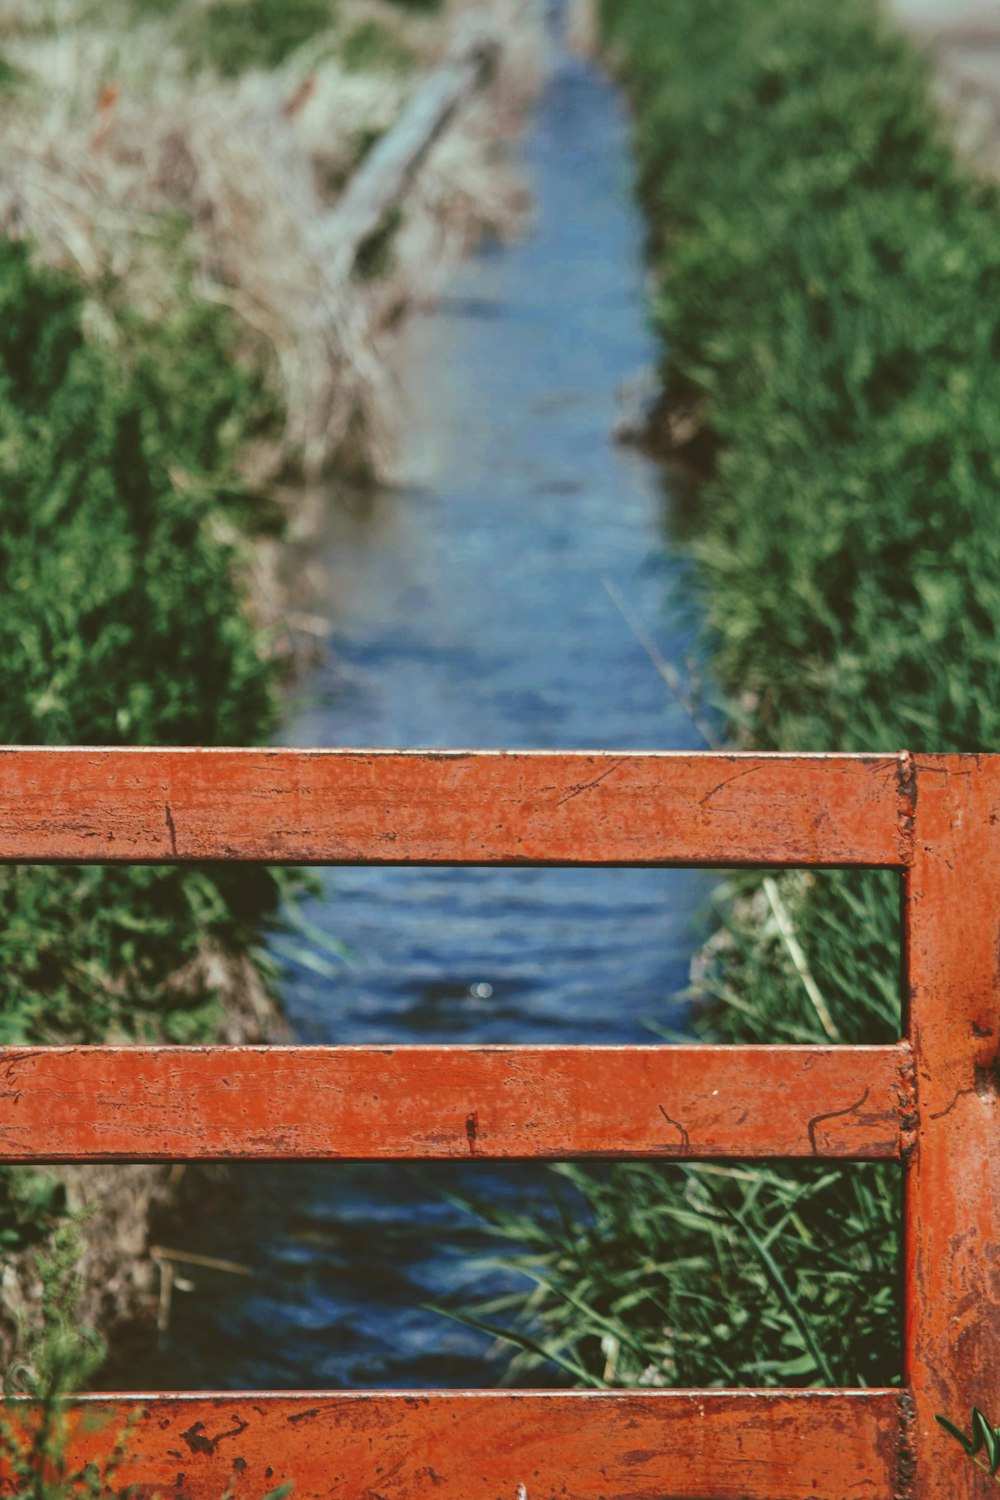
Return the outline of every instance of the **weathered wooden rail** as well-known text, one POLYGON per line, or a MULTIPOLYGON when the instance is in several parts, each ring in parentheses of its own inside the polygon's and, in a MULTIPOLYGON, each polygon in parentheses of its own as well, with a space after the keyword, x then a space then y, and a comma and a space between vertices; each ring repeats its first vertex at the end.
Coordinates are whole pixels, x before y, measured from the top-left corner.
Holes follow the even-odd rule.
POLYGON ((297 1047, 251 1048, 69 1047, 0 1049, 0 1160, 9 1162, 233 1158, 557 1158, 566 1156, 897 1159, 905 1176, 905 1367, 900 1390, 741 1391, 146 1394, 79 1398, 74 1452, 99 1460, 138 1407, 121 1480, 166 1497, 217 1500, 234 1476, 239 1496, 256 1497, 290 1477, 298 1500, 552 1500, 847 1500, 972 1500, 981 1477, 934 1424, 938 1410, 959 1417, 1000 1393, 1000 1112, 997 1070, 1000 939, 1000 757, 462 753, 108 749, 0 750, 0 861, 187 862, 212 859, 329 864, 772 865, 888 867, 903 874, 905 1037, 884 1047, 297 1047))

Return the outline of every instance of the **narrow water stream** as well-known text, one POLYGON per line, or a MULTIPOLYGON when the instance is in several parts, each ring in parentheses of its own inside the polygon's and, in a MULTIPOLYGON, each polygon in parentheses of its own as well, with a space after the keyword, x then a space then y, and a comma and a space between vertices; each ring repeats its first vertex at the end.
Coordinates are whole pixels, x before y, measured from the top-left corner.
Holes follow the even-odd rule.
MULTIPOLYGON (((522 149, 524 173, 538 205, 532 230, 517 246, 484 249, 433 313, 414 320, 406 336, 403 382, 408 415, 403 486, 332 516, 328 540, 330 647, 284 737, 291 744, 332 746, 699 749, 699 736, 665 690, 603 586, 607 579, 654 630, 664 656, 678 660, 691 650, 690 619, 680 600, 684 566, 665 542, 670 498, 657 465, 609 443, 617 384, 656 357, 645 320, 640 222, 630 199, 626 124, 620 98, 595 69, 562 49, 554 19, 550 79, 522 149)), ((120 1384, 207 1388, 480 1385, 497 1382, 487 1340, 423 1306, 467 1286, 498 1286, 475 1261, 483 1237, 440 1189, 472 1192, 529 1213, 548 1193, 545 1168, 311 1165, 229 1169, 173 1232, 181 1247, 248 1264, 252 1279, 193 1270, 194 1290, 175 1294, 170 1328, 151 1367, 125 1372, 120 1384)), ((706 878, 682 871, 347 870, 324 872, 324 896, 310 905, 308 919, 352 950, 329 978, 295 965, 284 995, 294 1032, 303 1042, 650 1042, 646 1021, 676 1023, 706 878)))

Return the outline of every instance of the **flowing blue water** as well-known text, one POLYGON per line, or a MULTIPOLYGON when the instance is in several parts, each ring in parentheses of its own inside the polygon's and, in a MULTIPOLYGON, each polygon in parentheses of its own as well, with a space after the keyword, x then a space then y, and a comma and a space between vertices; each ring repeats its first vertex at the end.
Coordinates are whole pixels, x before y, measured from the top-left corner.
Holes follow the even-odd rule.
MULTIPOLYGON (((331 515, 323 559, 329 574, 330 653, 309 682, 284 737, 289 744, 328 746, 701 749, 698 733, 670 697, 603 586, 607 579, 651 627, 664 656, 678 661, 691 650, 690 610, 681 605, 684 566, 665 542, 671 499, 658 465, 610 443, 617 385, 657 356, 645 314, 640 222, 630 198, 626 119, 617 92, 591 65, 563 51, 554 27, 550 77, 520 156, 537 207, 530 232, 514 247, 489 246, 469 265, 440 306, 410 324, 403 353, 404 483, 331 515)), ((176 1293, 170 1329, 155 1357, 122 1384, 212 1388, 473 1385, 497 1382, 488 1341, 422 1306, 469 1286, 494 1290, 509 1283, 478 1260, 484 1237, 440 1189, 472 1192, 530 1213, 548 1203, 548 1173, 542 1168, 309 1165, 229 1169, 171 1232, 182 1247, 247 1263, 253 1279, 192 1270, 193 1290, 176 1293)), ((646 1020, 676 1024, 706 878, 682 871, 345 870, 324 872, 324 895, 307 910, 313 924, 350 945, 351 959, 326 976, 293 964, 284 996, 295 1035, 306 1042, 650 1042, 646 1020)))

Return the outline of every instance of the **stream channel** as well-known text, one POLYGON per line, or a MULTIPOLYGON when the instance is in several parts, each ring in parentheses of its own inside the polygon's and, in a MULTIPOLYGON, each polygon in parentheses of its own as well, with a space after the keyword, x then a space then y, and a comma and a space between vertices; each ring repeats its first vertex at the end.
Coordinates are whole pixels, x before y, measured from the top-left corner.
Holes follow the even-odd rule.
MULTIPOLYGON (((698 733, 666 690, 604 586, 606 579, 650 629, 668 661, 692 653, 691 602, 683 587, 686 565, 668 543, 671 497, 660 466, 610 441, 619 384, 658 357, 645 309, 641 222, 630 196, 628 126, 620 96, 596 68, 563 48, 557 6, 553 6, 548 81, 518 153, 536 207, 529 233, 514 246, 487 245, 454 280, 444 301, 413 319, 403 336, 403 483, 331 516, 321 558, 328 573, 329 654, 305 686, 282 738, 303 746, 703 749, 698 733)), ((436 1301, 510 1286, 510 1277, 480 1264, 490 1239, 444 1192, 464 1193, 529 1214, 550 1202, 550 1171, 542 1166, 320 1164, 231 1167, 210 1180, 172 1230, 174 1246, 246 1264, 251 1278, 179 1266, 193 1287, 175 1291, 169 1329, 141 1368, 114 1372, 122 1389, 495 1386, 501 1372, 488 1338, 427 1308, 436 1301)), ((351 948, 330 977, 293 962, 283 996, 296 1038, 308 1043, 650 1043, 648 1020, 676 1026, 709 876, 675 870, 340 870, 323 871, 324 896, 307 904, 308 920, 351 948)))

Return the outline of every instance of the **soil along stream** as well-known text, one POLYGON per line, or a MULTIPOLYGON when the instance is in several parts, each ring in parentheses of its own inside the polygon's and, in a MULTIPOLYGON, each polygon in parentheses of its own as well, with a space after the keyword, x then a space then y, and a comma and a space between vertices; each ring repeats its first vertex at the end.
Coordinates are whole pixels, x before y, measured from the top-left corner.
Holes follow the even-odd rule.
MULTIPOLYGON (((697 749, 701 737, 666 691, 605 589, 605 579, 655 631, 664 656, 677 660, 691 649, 690 621, 679 601, 684 567, 662 543, 670 498, 657 465, 609 443, 617 384, 656 357, 644 319, 640 224, 629 197, 626 121, 616 92, 591 66, 564 51, 553 14, 551 75, 523 148, 523 167, 537 204, 534 226, 518 246, 483 251, 433 313, 415 320, 405 335, 403 393, 408 417, 399 485, 331 518, 324 561, 329 573, 330 652, 283 737, 299 745, 697 749)), ((171 1248, 245 1264, 252 1278, 178 1265, 193 1286, 174 1295, 169 1327, 155 1357, 113 1375, 120 1388, 493 1384, 488 1340, 422 1307, 485 1277, 472 1252, 483 1245, 467 1214, 441 1197, 441 1188, 502 1200, 528 1214, 549 1196, 547 1172, 519 1167, 420 1170, 336 1165, 230 1169, 188 1215, 159 1231, 171 1248)), ((303 1042, 648 1042, 645 1019, 676 1020, 669 998, 685 986, 705 879, 683 871, 349 870, 324 872, 324 892, 307 913, 318 929, 350 945, 349 959, 326 974, 293 962, 285 996, 291 1024, 303 1042)))

